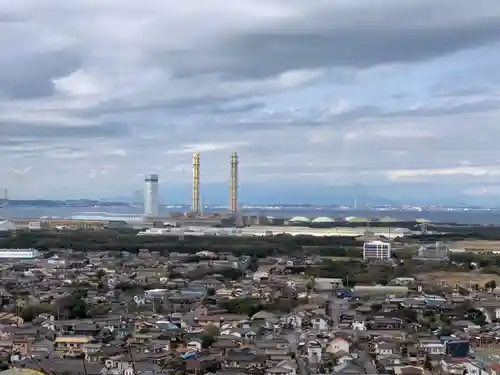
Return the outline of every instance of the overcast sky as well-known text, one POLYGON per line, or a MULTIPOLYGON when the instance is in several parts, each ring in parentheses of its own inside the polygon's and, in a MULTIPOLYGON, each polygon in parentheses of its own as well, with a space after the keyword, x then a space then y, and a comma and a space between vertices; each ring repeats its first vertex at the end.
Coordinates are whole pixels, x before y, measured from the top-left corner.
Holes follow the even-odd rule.
POLYGON ((42 197, 108 197, 130 195, 140 187, 145 173, 159 173, 165 199, 190 201, 191 160, 193 151, 201 153, 203 195, 209 200, 224 199, 228 190, 230 153, 236 151, 240 154, 241 199, 314 201, 319 195, 325 202, 344 185, 347 196, 351 185, 375 196, 396 196, 410 200, 418 196, 428 199, 489 200, 497 205, 500 199, 500 0, 244 0, 147 0, 0 0, 0 187, 9 189, 11 198, 42 197))

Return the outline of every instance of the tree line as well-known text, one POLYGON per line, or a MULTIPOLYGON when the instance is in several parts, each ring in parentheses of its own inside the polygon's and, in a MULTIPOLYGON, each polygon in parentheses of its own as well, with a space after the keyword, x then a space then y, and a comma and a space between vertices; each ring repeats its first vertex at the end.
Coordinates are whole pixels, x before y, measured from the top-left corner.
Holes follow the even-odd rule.
POLYGON ((345 237, 324 237, 283 235, 258 237, 212 236, 195 237, 187 236, 180 238, 176 236, 137 236, 137 231, 103 230, 76 230, 72 231, 42 231, 32 232, 28 231, 5 234, 0 237, 0 248, 35 248, 42 251, 48 251, 60 249, 70 249, 84 251, 125 251, 136 254, 140 249, 146 249, 164 254, 175 252, 184 253, 194 253, 204 250, 215 252, 226 252, 238 255, 247 255, 259 257, 263 257, 275 254, 284 254, 301 253, 303 250, 321 255, 342 256, 360 256, 360 242, 353 238, 345 237))

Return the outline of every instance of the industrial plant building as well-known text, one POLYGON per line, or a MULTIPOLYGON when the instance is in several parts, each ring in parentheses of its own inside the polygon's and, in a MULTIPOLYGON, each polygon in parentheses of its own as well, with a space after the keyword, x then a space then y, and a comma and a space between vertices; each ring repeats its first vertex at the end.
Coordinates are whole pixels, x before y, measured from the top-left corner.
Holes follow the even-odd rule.
POLYGON ((13 222, 0 217, 0 231, 8 231, 15 230, 16 228, 15 224, 13 222))
MULTIPOLYGON (((159 193, 159 174, 147 174, 144 179, 144 214, 95 212, 81 212, 73 214, 70 218, 44 217, 37 219, 17 219, 10 221, 0 220, 0 230, 11 230, 20 229, 37 230, 94 229, 117 228, 128 228, 144 230, 152 228, 192 227, 216 227, 220 228, 241 227, 252 224, 267 223, 263 217, 252 216, 242 217, 238 211, 238 153, 233 152, 230 159, 229 192, 228 212, 222 213, 203 213, 203 208, 201 200, 200 170, 201 166, 199 153, 193 154, 193 179, 191 212, 186 212, 171 213, 167 216, 160 216, 159 193)), ((155 235, 158 231, 153 231, 155 235)))
POLYGON ((124 214, 101 212, 79 212, 81 213, 76 213, 71 216, 71 219, 76 220, 106 221, 115 221, 136 222, 144 222, 146 218, 144 215, 136 214, 124 214))
POLYGON ((311 219, 306 217, 300 216, 296 216, 289 219, 287 224, 293 226, 305 226, 321 228, 330 228, 335 226, 335 219, 328 217, 324 216, 318 217, 311 219))
POLYGON ((176 236, 180 237, 209 236, 242 236, 241 231, 236 228, 224 228, 202 227, 188 227, 166 228, 151 228, 141 231, 136 235, 141 236, 176 236))
MULTIPOLYGON (((365 236, 367 233, 365 227, 355 227, 317 228, 263 225, 236 227, 234 225, 220 226, 210 226, 194 225, 192 226, 182 226, 167 228, 149 228, 142 231, 137 235, 172 235, 195 236, 200 236, 204 235, 211 236, 217 235, 226 236, 255 236, 257 237, 282 235, 284 234, 293 236, 338 237, 351 237, 355 238, 365 236)), ((382 237, 383 233, 379 233, 375 236, 370 232, 370 236, 378 237, 382 237)))
MULTIPOLYGON (((45 217, 34 219, 16 219, 9 221, 0 219, 0 231, 20 229, 33 230, 56 230, 126 228, 140 230, 139 235, 169 235, 194 236, 198 235, 247 236, 267 236, 285 234, 291 235, 364 237, 359 241, 381 238, 392 239, 414 234, 411 230, 402 228, 378 227, 369 228, 368 219, 358 218, 334 218, 326 216, 312 217, 297 216, 289 219, 277 217, 254 215, 243 215, 239 209, 239 155, 235 151, 229 157, 228 196, 227 211, 218 213, 204 213, 201 195, 201 167, 202 161, 199 152, 192 155, 192 199, 190 212, 173 212, 165 216, 160 216, 159 193, 159 174, 147 174, 144 179, 144 214, 95 212, 78 212, 67 218, 45 217)), ((383 258, 387 256, 375 253, 374 257, 383 258)), ((366 257, 372 257, 369 249, 366 257)))
POLYGON ((448 253, 448 246, 443 242, 433 242, 435 243, 425 244, 421 245, 418 250, 418 254, 415 259, 431 261, 442 261, 447 259, 448 253))

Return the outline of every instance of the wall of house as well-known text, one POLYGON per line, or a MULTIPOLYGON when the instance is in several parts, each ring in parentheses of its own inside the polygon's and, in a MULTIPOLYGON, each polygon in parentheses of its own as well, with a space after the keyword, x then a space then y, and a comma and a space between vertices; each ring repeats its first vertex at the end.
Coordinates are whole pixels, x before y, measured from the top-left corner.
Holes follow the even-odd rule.
POLYGON ((342 351, 348 353, 349 353, 350 348, 349 344, 346 340, 340 339, 334 339, 328 346, 326 350, 327 352, 332 353, 336 353, 342 351))

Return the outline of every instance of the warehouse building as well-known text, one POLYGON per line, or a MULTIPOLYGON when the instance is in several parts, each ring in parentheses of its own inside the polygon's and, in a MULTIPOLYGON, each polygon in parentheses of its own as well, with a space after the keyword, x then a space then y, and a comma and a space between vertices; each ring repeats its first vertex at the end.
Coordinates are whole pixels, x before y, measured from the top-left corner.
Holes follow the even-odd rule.
POLYGON ((0 217, 0 231, 12 231, 16 229, 16 227, 14 223, 10 221, 3 219, 5 218, 0 217))
POLYGON ((441 242, 434 242, 436 243, 425 244, 421 245, 418 251, 418 255, 415 257, 416 259, 432 261, 442 261, 447 260, 448 251, 448 247, 445 243, 441 242))
POLYGON ((39 257, 41 255, 39 251, 35 249, 0 249, 0 259, 35 259, 39 257))

